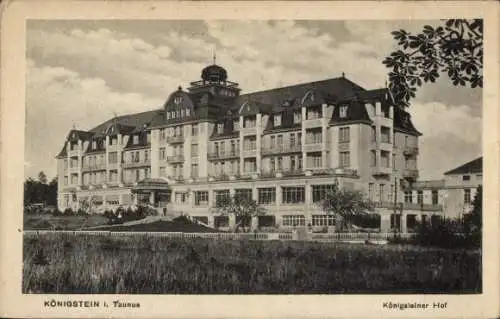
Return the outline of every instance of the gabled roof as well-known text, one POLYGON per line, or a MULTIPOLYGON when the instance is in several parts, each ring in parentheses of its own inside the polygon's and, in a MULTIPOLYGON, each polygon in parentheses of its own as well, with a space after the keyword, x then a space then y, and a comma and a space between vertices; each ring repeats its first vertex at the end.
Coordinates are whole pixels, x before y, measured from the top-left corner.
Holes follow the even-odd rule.
POLYGON ((78 130, 73 129, 68 133, 67 138, 68 141, 81 140, 85 140, 89 138, 95 134, 92 132, 80 130, 78 130))
POLYGON ((462 165, 444 173, 444 175, 462 174, 473 173, 478 173, 482 172, 482 156, 480 157, 475 159, 462 165))

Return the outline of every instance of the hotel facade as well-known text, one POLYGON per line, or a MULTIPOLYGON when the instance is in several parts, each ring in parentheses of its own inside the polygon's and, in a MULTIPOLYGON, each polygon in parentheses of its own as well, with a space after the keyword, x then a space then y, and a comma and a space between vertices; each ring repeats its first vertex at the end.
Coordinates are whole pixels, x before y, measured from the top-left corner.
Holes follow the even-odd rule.
POLYGON ((227 70, 214 64, 202 69, 200 81, 192 82, 186 90, 180 87, 169 96, 161 109, 146 112, 115 117, 87 131, 73 129, 69 133, 57 158, 58 178, 58 205, 61 210, 68 208, 77 209, 87 202, 97 211, 138 204, 152 205, 162 214, 184 214, 215 227, 231 227, 236 221, 232 216, 219 216, 217 206, 222 197, 237 194, 250 197, 267 210, 266 216, 252 219, 252 226, 276 226, 285 228, 298 226, 327 227, 334 225, 334 217, 322 211, 320 205, 327 191, 336 182, 340 187, 362 190, 375 205, 381 220, 381 231, 401 226, 405 231, 409 220, 443 215, 443 202, 433 201, 428 203, 408 201, 408 192, 418 180, 419 131, 414 127, 409 113, 395 106, 388 89, 366 90, 349 80, 345 76, 241 95, 238 83, 229 81, 227 70))

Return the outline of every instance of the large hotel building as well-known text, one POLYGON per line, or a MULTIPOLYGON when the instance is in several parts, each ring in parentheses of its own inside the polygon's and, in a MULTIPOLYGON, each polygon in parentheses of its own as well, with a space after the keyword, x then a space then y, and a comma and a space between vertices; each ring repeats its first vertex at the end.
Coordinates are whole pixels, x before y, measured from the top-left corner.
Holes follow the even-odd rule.
POLYGON ((419 131, 413 125, 409 113, 395 106, 387 89, 366 90, 349 80, 345 76, 241 95, 238 83, 228 81, 226 69, 214 64, 202 69, 201 80, 194 82, 185 90, 180 87, 172 92, 161 109, 146 112, 115 117, 88 131, 71 129, 57 159, 59 184, 58 209, 78 209, 85 200, 98 210, 108 209, 135 204, 147 204, 156 207, 160 214, 186 214, 214 227, 229 227, 235 223, 234 217, 218 215, 216 207, 222 197, 235 194, 251 197, 267 210, 266 216, 252 219, 253 225, 286 227, 301 226, 323 227, 334 225, 334 218, 322 212, 320 205, 325 193, 335 182, 341 187, 362 190, 375 203, 381 218, 381 230, 388 230, 394 226, 410 227, 415 220, 443 214, 443 196, 435 195, 432 185, 421 185, 421 189, 412 189, 419 176, 417 167, 419 131), (423 196, 424 189, 431 196, 423 196))

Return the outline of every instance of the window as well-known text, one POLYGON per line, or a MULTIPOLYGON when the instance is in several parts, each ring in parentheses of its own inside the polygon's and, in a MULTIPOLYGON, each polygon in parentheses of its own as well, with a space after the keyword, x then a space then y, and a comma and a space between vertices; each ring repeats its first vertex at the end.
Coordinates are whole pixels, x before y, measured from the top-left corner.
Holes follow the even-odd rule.
POLYGON ((235 119, 237 120, 233 120, 233 131, 238 131, 240 130, 239 119, 235 119))
POLYGON ((432 190, 432 203, 433 205, 437 205, 438 203, 438 191, 436 190, 432 190))
POLYGON ((191 115, 191 111, 189 108, 185 109, 186 115, 186 116, 190 116, 191 115))
POLYGON ((198 126, 197 124, 193 124, 192 127, 192 136, 197 136, 198 134, 198 126))
POLYGON ((191 156, 194 157, 198 156, 198 145, 196 144, 192 144, 191 147, 191 156))
POLYGON ((68 176, 64 176, 64 186, 67 186, 68 184, 68 176))
POLYGON ((231 148, 230 149, 231 153, 230 154, 234 156, 235 155, 237 154, 236 149, 236 145, 235 140, 231 140, 230 143, 231 147, 230 145, 231 148))
POLYGON ((225 142, 223 141, 221 141, 219 145, 219 153, 221 154, 225 154, 225 142))
POLYGON ((246 137, 244 140, 244 149, 247 151, 251 150, 255 150, 256 148, 256 137, 254 136, 252 137, 246 137))
POLYGON ((145 150, 144 154, 144 158, 145 162, 148 162, 149 158, 149 150, 145 150))
POLYGON ((239 198, 244 198, 248 200, 252 200, 253 195, 252 194, 252 189, 235 189, 235 196, 239 198))
POLYGON ((482 174, 477 174, 476 177, 476 179, 481 181, 483 177, 482 174))
POLYGON ((282 218, 282 225, 285 226, 305 226, 305 216, 303 215, 284 215, 282 218))
POLYGON ((166 168, 164 167, 160 167, 159 172, 160 170, 160 177, 166 177, 166 168))
POLYGON ((335 224, 335 216, 331 215, 312 215, 312 226, 334 226, 335 224))
POLYGON ((111 139, 110 137, 110 144, 111 146, 116 145, 117 145, 118 139, 116 137, 112 137, 111 139))
POLYGON ((247 128, 254 128, 256 126, 256 122, 255 118, 245 118, 244 123, 244 127, 247 128))
POLYGON ((166 149, 164 148, 160 148, 159 153, 159 159, 161 160, 165 160, 166 149))
POLYGON ((134 135, 133 138, 133 143, 134 145, 139 144, 139 137, 138 135, 134 135))
POLYGON ((274 127, 281 126, 281 115, 276 115, 278 114, 274 115, 274 127))
POLYGON ((274 172, 276 168, 276 162, 275 157, 271 157, 270 162, 270 168, 271 172, 274 172))
POLYGON ((369 183, 368 192, 368 199, 371 201, 375 200, 374 199, 374 185, 373 183, 369 183))
POLYGON ((285 203, 293 204, 298 203, 304 203, 305 201, 305 187, 283 187, 282 190, 282 202, 285 203))
POLYGON ((294 112, 294 124, 300 124, 302 120, 302 115, 300 111, 296 112, 294 112))
POLYGON ((116 164, 118 162, 117 157, 118 159, 117 154, 117 152, 110 152, 108 155, 108 160, 110 164, 116 164))
POLYGON ((393 202, 394 190, 394 185, 391 184, 390 187, 390 192, 388 194, 388 200, 389 202, 393 202))
POLYGON ((175 194, 174 199, 176 204, 184 204, 186 201, 187 197, 187 193, 183 192, 175 192, 175 194))
POLYGON ((371 135, 372 139, 371 137, 372 142, 376 142, 377 140, 376 132, 376 128, 377 127, 373 126, 371 128, 371 135))
POLYGON ((222 204, 230 197, 230 193, 229 190, 216 190, 218 191, 214 191, 215 202, 215 206, 217 207, 221 207, 222 204))
POLYGON ((208 200, 209 192, 207 191, 196 191, 194 192, 195 198, 195 206, 204 206, 208 205, 208 200))
POLYGON ((308 156, 308 166, 311 168, 321 168, 322 166, 322 158, 321 153, 317 153, 310 156, 308 156))
POLYGON ((343 167, 349 167, 350 165, 350 153, 348 152, 340 152, 340 166, 343 167))
POLYGON ((383 202, 385 198, 385 184, 379 184, 379 202, 383 202))
POLYGON ((422 190, 418 190, 417 193, 417 203, 419 204, 423 204, 423 192, 422 190))
POLYGON ((244 164, 244 168, 245 172, 249 173, 256 172, 257 168, 256 164, 256 160, 254 159, 245 159, 244 164))
POLYGON ((294 132, 293 134, 292 132, 290 135, 290 147, 296 146, 295 145, 296 141, 295 136, 294 132))
POLYGON ((464 180, 462 181, 470 181, 471 177, 470 179, 470 175, 463 175, 462 179, 464 180))
POLYGON ((340 118, 345 118, 347 117, 347 113, 348 107, 347 105, 342 105, 344 106, 340 106, 339 110, 339 114, 340 118))
POLYGON ((93 150, 97 149, 97 142, 96 141, 92 141, 92 149, 95 149, 93 150))
POLYGON ((280 133, 277 137, 277 146, 280 148, 284 147, 283 146, 283 135, 281 134, 280 133))
POLYGON ((174 99, 174 104, 178 105, 181 104, 182 100, 182 97, 180 96, 176 96, 174 99))
POLYGON ((195 178, 198 177, 199 173, 198 168, 198 164, 192 164, 191 167, 191 177, 195 178))
POLYGON ((465 189, 464 192, 464 203, 466 204, 470 204, 471 202, 471 189, 465 189))
POLYGON ((309 130, 306 134, 307 145, 308 144, 318 144, 322 143, 322 130, 320 129, 318 130, 309 130))
POLYGON ((371 150, 370 153, 370 163, 371 167, 376 167, 377 163, 376 152, 375 150, 371 150))
POLYGON ((390 137, 391 133, 391 129, 388 127, 381 126, 381 141, 384 143, 391 143, 391 139, 390 137))
POLYGON ((116 182, 117 180, 117 176, 118 174, 116 170, 111 170, 110 173, 109 178, 110 182, 116 182))
POLYGON ((280 155, 278 158, 277 156, 277 169, 278 171, 282 171, 283 167, 283 159, 280 155))
POLYGON ((223 123, 219 123, 218 125, 217 123, 217 132, 218 134, 222 134, 224 130, 224 125, 223 123))
POLYGON ((390 167, 390 152, 386 151, 381 151, 381 163, 382 167, 390 167))
POLYGON ((171 117, 171 113, 169 110, 167 113, 167 119, 168 121, 171 117))
POLYGON ((396 168, 396 155, 394 152, 392 155, 392 161, 393 171, 394 171, 398 170, 396 168))
POLYGON ((339 142, 341 143, 345 143, 350 141, 350 128, 348 127, 341 127, 339 130, 339 142))
POLYGON ((405 191, 404 194, 404 199, 405 203, 412 203, 413 201, 412 191, 405 191))
POLYGON ((312 185, 312 198, 314 203, 318 203, 323 201, 324 199, 325 201, 326 196, 329 192, 333 191, 334 185, 332 184, 326 184, 324 185, 312 185))
POLYGON ((276 201, 276 188, 259 188, 258 191, 258 203, 261 204, 274 204, 276 201))

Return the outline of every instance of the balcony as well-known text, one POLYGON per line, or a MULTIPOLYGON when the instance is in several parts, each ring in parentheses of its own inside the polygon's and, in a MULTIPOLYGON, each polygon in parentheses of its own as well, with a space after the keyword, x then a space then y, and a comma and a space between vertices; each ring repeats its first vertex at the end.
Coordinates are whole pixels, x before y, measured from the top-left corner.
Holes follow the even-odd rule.
POLYGON ((184 137, 183 135, 179 136, 167 136, 166 141, 170 144, 175 144, 184 143, 185 138, 184 137))
POLYGON ((413 179, 417 179, 419 175, 419 173, 417 169, 404 169, 403 173, 403 177, 413 179))
POLYGON ((256 135, 257 133, 257 127, 255 126, 251 126, 253 127, 247 127, 243 128, 240 130, 241 134, 245 136, 250 135, 256 135))
POLYGON ((238 158, 240 157, 240 153, 239 149, 234 151, 216 152, 212 152, 207 154, 208 161, 209 160, 216 160, 229 159, 238 158))
POLYGON ((393 173, 393 169, 390 167, 389 167, 378 166, 373 168, 373 175, 376 176, 385 176, 390 175, 393 173))
POLYGON ((247 150, 243 150, 243 157, 255 157, 257 154, 257 149, 245 149, 247 150))
POLYGON ((85 165, 82 167, 82 171, 91 171, 106 170, 106 164, 93 164, 91 165, 85 165))
POLYGON ((184 156, 182 155, 176 155, 172 156, 168 156, 166 159, 167 163, 180 163, 184 161, 184 156))
POLYGON ((313 143, 306 143, 303 147, 303 151, 306 152, 318 152, 323 150, 323 142, 315 142, 317 143, 311 142, 313 143))
MULTIPOLYGON (((439 212, 443 211, 443 206, 439 204, 434 204, 414 203, 398 203, 396 204, 396 208, 399 212, 402 207, 404 211, 405 210, 413 210, 428 211, 439 212)), ((373 205, 377 208, 384 208, 394 210, 395 206, 393 202, 374 202, 373 205)))
POLYGON ((143 167, 147 167, 151 165, 151 161, 149 160, 145 161, 140 161, 126 162, 122 163, 122 168, 132 168, 143 167))
POLYGON ((289 153, 298 153, 302 152, 302 146, 297 144, 293 145, 277 145, 270 147, 266 147, 261 149, 261 153, 263 156, 268 155, 282 154, 289 153))
POLYGON ((69 157, 79 157, 80 155, 80 150, 78 149, 72 149, 74 150, 69 150, 68 153, 69 157))
POLYGON ((303 127, 307 129, 308 128, 313 128, 322 127, 323 125, 323 118, 316 118, 314 119, 309 119, 305 120, 302 122, 303 127))
POLYGON ((406 156, 415 156, 419 154, 419 148, 415 146, 405 146, 403 150, 403 154, 406 156))

